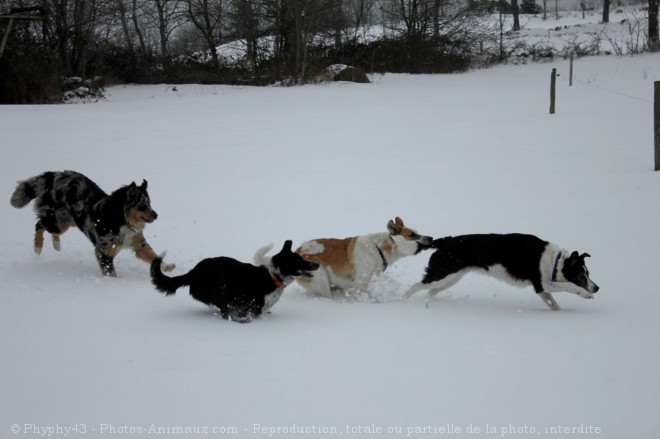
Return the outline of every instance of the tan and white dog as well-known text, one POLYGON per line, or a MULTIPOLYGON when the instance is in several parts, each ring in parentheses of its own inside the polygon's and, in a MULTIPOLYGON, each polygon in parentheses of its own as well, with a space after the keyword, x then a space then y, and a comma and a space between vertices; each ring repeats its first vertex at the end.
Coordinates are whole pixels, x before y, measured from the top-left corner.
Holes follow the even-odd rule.
POLYGON ((394 221, 390 220, 387 225, 387 232, 350 237, 342 239, 327 238, 313 239, 302 244, 296 251, 306 260, 320 264, 320 268, 313 272, 312 278, 296 279, 307 291, 325 297, 333 297, 333 293, 339 292, 343 293, 348 292, 365 293, 373 275, 383 273, 388 266, 403 257, 416 254, 425 249, 433 242, 432 237, 420 235, 413 229, 406 226, 401 218, 397 217, 394 221))

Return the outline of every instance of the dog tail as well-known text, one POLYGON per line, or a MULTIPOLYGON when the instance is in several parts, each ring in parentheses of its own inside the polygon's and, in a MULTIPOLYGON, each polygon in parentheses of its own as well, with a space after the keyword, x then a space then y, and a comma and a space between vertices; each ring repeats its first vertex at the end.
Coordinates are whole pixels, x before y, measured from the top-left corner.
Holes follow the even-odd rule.
POLYGON ((190 286, 189 277, 189 273, 179 276, 169 277, 164 274, 161 269, 161 265, 165 254, 156 257, 152 262, 150 270, 152 281, 152 283, 157 290, 169 296, 175 294, 177 289, 183 286, 190 286))
POLYGON ((253 259, 254 265, 261 266, 268 266, 271 258, 265 255, 273 248, 273 244, 271 243, 257 250, 255 254, 253 259))
POLYGON ((19 182, 13 194, 12 194, 10 202, 13 207, 20 208, 25 207, 32 200, 41 196, 46 193, 50 184, 49 182, 52 182, 53 176, 53 172, 48 172, 19 182))

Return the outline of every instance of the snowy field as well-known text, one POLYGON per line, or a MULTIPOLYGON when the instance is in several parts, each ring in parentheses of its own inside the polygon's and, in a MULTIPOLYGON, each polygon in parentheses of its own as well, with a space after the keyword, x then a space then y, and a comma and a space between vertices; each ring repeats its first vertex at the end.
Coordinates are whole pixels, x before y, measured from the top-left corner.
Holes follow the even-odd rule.
POLYGON ((659 55, 578 59, 573 87, 568 87, 568 62, 497 67, 455 76, 376 75, 370 85, 341 83, 289 88, 254 88, 188 85, 123 86, 110 88, 107 103, 49 106, 0 106, 2 225, 0 337, 0 437, 173 437, 196 436, 271 437, 540 437, 657 438, 659 433, 660 358, 657 273, 660 256, 660 174, 653 172, 653 81, 660 80, 659 55), (76 229, 63 236, 61 254, 46 245, 40 257, 32 253, 33 212, 8 205, 16 181, 47 170, 73 169, 87 174, 107 191, 146 178, 159 219, 145 230, 148 241, 184 273, 204 257, 227 255, 247 262, 263 244, 320 237, 342 237, 384 231, 388 220, 398 215, 421 233, 436 237, 479 232, 526 232, 593 256, 587 263, 600 291, 591 302, 565 292, 554 295, 564 310, 552 313, 531 291, 472 275, 432 302, 421 292, 406 303, 399 299, 408 286, 420 279, 430 252, 400 261, 371 284, 372 301, 334 301, 308 296, 296 285, 290 286, 270 314, 247 325, 224 321, 181 289, 175 297, 164 297, 150 286, 147 266, 126 251, 117 258, 118 279, 100 277, 90 244, 76 229), (558 68, 557 115, 548 115, 550 70, 558 68))

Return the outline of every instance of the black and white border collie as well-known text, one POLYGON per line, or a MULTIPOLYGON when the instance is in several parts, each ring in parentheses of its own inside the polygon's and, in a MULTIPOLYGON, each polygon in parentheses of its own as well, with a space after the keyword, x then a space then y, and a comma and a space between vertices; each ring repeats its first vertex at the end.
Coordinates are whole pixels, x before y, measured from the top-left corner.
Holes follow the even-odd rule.
POLYGON ((476 234, 441 238, 434 241, 431 247, 436 249, 430 258, 423 281, 412 285, 403 297, 407 299, 420 290, 429 289, 428 295, 432 296, 456 284, 467 272, 478 271, 517 286, 533 286, 535 291, 545 304, 553 310, 561 309, 552 296, 552 292, 568 292, 576 294, 585 299, 591 299, 600 288, 589 278, 589 272, 585 264, 585 258, 591 256, 586 253, 580 254, 576 251, 570 252, 535 236, 522 234, 476 234))
MULTIPOLYGON (((280 298, 286 286, 293 282, 298 277, 311 277, 311 271, 318 269, 319 265, 305 260, 296 253, 292 252, 292 241, 287 240, 280 252, 270 258, 269 266, 256 266, 227 257, 208 258, 201 261, 186 274, 173 277, 165 276, 161 270, 161 257, 157 257, 151 265, 152 282, 157 290, 171 296, 182 286, 189 286, 191 296, 201 302, 218 308, 223 318, 243 323, 249 322, 254 318, 268 311, 280 298)), ((262 256, 272 248, 272 244, 258 250, 262 256)))

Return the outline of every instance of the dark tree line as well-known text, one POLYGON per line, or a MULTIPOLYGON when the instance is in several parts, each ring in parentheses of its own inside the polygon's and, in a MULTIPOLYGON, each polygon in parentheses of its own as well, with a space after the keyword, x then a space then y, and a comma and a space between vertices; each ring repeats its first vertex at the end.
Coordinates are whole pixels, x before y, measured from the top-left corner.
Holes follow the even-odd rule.
MULTIPOLYGON (((366 71, 448 72, 465 69, 484 40, 492 37, 493 30, 484 27, 480 18, 495 7, 514 15, 514 31, 519 27, 518 14, 533 5, 533 0, 522 0, 522 9, 516 0, 0 0, 0 16, 6 16, 13 10, 38 6, 40 19, 15 22, 9 37, 5 52, 0 59, 0 102, 44 102, 57 95, 61 88, 57 78, 73 76, 84 78, 101 76, 110 82, 162 82, 271 83, 275 81, 303 83, 331 63, 351 64, 366 71), (365 38, 364 32, 369 28, 381 31, 377 37, 365 38), (230 44, 232 52, 217 50, 230 44)), ((650 33, 649 46, 657 45, 657 0, 648 0, 651 17, 655 11, 655 34, 650 33)), ((0 20, 0 39, 7 26, 7 20, 0 20)))

